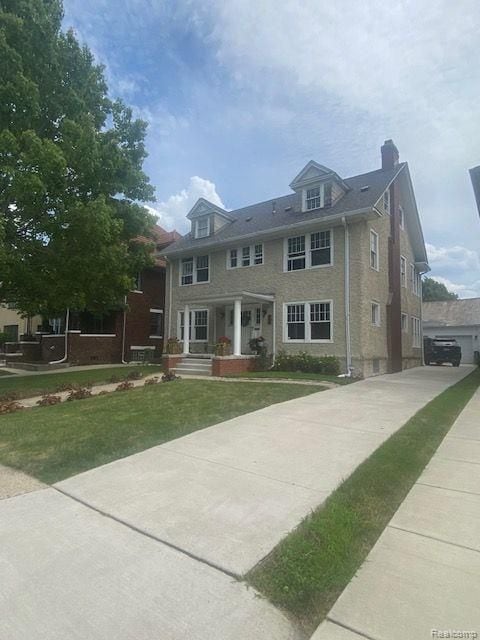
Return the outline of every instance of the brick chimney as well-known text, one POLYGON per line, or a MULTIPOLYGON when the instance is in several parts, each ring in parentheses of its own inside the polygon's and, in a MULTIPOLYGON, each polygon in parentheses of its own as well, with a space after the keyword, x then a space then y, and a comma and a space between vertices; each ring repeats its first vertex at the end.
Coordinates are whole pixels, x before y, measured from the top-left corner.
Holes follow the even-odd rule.
POLYGON ((399 153, 397 148, 391 139, 387 139, 384 143, 381 148, 382 170, 389 170, 393 168, 398 165, 399 159, 399 153))

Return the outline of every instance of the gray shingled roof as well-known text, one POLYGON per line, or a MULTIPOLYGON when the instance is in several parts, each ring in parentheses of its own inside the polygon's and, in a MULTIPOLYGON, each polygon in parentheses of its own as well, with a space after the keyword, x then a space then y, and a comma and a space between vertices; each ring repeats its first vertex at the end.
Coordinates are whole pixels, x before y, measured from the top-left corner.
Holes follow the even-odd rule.
POLYGON ((428 302, 423 302, 423 321, 425 325, 434 326, 463 326, 480 325, 480 298, 472 298, 459 300, 428 302))
POLYGON ((294 193, 269 200, 229 212, 229 215, 235 218, 233 222, 227 224, 212 236, 200 239, 196 239, 189 233, 168 247, 165 251, 165 255, 191 249, 199 249, 205 246, 210 246, 232 241, 236 239, 250 234, 263 233, 273 228, 288 226, 301 221, 313 221, 359 210, 372 208, 395 176, 407 163, 401 163, 392 170, 378 170, 345 179, 350 190, 330 208, 301 213, 301 193, 294 193), (364 186, 370 187, 366 190, 360 191, 364 186), (275 202, 275 214, 271 213, 275 202))

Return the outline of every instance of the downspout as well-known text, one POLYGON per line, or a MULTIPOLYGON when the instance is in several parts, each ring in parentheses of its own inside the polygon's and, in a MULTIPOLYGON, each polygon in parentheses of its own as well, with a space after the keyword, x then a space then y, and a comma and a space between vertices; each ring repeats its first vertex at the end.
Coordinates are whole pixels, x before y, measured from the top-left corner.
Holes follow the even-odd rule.
POLYGON ((128 364, 126 360, 125 359, 125 351, 126 329, 126 325, 127 307, 126 309, 127 301, 127 297, 125 294, 124 300, 125 308, 123 314, 123 319, 122 340, 122 344, 121 363, 124 364, 128 364))
POLYGON ((273 322, 272 331, 272 362, 273 366, 275 364, 276 352, 276 301, 274 298, 273 303, 272 324, 273 322))
POLYGON ((49 364, 60 364, 66 362, 68 357, 68 341, 69 319, 70 311, 68 307, 66 311, 65 330, 64 351, 64 355, 61 359, 54 361, 50 361, 49 364))
POLYGON ((345 217, 342 217, 342 222, 344 229, 344 300, 345 322, 346 359, 346 370, 345 377, 351 377, 352 373, 351 346, 350 321, 350 273, 349 228, 345 217))
POLYGON ((171 331, 171 320, 172 298, 172 287, 173 267, 173 263, 167 258, 165 257, 169 272, 169 295, 168 318, 168 332, 167 339, 172 336, 171 331))

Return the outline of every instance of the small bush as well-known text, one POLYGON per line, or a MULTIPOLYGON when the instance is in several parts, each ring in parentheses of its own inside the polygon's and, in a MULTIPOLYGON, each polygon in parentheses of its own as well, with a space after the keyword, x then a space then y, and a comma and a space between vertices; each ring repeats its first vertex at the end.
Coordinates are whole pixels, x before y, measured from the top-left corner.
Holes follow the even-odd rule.
POLYGON ((45 395, 39 400, 35 403, 39 406, 49 406, 57 404, 61 402, 61 397, 59 396, 54 395, 50 394, 46 394, 48 395, 45 395))
POLYGON ((119 384, 116 388, 115 391, 124 391, 129 390, 134 388, 133 382, 132 382, 128 380, 125 380, 119 384))
POLYGON ((160 383, 159 382, 159 378, 156 376, 154 376, 154 377, 146 379, 144 383, 144 386, 148 386, 156 384, 160 383))
POLYGON ((56 392, 70 391, 75 390, 79 388, 79 385, 73 382, 63 382, 58 385, 55 389, 56 392))
POLYGON ((66 399, 67 401, 80 400, 92 397, 92 392, 90 389, 84 388, 80 388, 72 390, 66 399))
POLYGON ((144 374, 139 370, 134 370, 129 372, 126 376, 126 380, 139 380, 143 378, 144 374))
POLYGON ((289 355, 282 351, 277 355, 273 369, 281 371, 296 371, 308 373, 318 373, 332 375, 338 375, 340 372, 340 364, 337 358, 333 356, 323 356, 319 357, 310 355, 305 352, 301 352, 297 354, 289 355))
POLYGON ((5 414, 12 413, 19 410, 23 409, 23 406, 18 403, 19 402, 13 401, 4 401, 0 402, 0 415, 5 414))
POLYGON ((19 396, 18 392, 14 391, 10 391, 3 394, 0 394, 0 403, 10 402, 18 399, 20 397, 19 396))
POLYGON ((175 375, 173 372, 167 372, 163 374, 161 379, 163 383, 164 382, 168 382, 180 379, 180 376, 175 375))

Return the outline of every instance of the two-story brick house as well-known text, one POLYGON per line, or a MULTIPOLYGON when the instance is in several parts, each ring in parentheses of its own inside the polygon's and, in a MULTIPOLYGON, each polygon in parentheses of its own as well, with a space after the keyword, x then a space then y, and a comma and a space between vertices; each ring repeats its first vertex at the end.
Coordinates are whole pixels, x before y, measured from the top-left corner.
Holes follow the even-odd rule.
POLYGON ((313 161, 309 162, 290 184, 291 194, 233 211, 226 211, 201 198, 187 215, 192 231, 166 249, 167 266, 166 333, 182 341, 184 358, 192 354, 211 353, 218 338, 224 334, 232 339, 233 354, 226 362, 214 363, 214 372, 239 371, 249 366, 249 340, 262 335, 273 358, 281 350, 291 353, 304 351, 313 355, 334 355, 341 361, 344 371, 367 376, 422 364, 421 315, 421 274, 429 270, 423 236, 408 165, 399 161, 398 151, 390 139, 381 148, 382 165, 378 170, 344 179, 332 170, 313 161))

